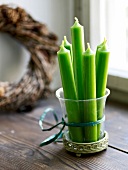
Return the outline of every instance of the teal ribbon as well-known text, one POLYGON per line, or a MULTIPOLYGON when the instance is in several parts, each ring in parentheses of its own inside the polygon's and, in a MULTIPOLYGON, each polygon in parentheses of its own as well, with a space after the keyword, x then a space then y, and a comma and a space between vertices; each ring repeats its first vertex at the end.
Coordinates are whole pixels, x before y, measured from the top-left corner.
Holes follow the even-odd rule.
POLYGON ((73 123, 75 122, 70 123, 66 123, 64 119, 62 117, 62 121, 60 122, 58 122, 58 118, 56 113, 54 109, 50 108, 47 108, 43 113, 40 118, 39 121, 39 125, 42 131, 50 131, 59 125, 62 124, 62 126, 59 132, 58 133, 51 136, 46 139, 42 142, 41 142, 40 146, 44 146, 49 144, 53 142, 59 142, 58 139, 62 138, 63 134, 63 129, 64 131, 65 126, 78 127, 94 126, 103 122, 104 120, 105 122, 105 115, 102 117, 103 118, 94 122, 78 123, 73 123), (43 122, 47 113, 48 113, 50 112, 52 113, 57 124, 49 128, 45 129, 43 127, 43 122))

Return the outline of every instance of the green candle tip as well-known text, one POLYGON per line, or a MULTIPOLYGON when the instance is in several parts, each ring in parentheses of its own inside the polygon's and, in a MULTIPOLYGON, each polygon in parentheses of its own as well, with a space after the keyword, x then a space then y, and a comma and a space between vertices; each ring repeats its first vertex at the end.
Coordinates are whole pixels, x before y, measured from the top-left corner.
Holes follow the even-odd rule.
POLYGON ((87 43, 87 48, 85 52, 83 53, 84 55, 89 54, 94 54, 94 53, 91 48, 90 45, 90 43, 87 43))
POLYGON ((101 46, 100 50, 102 51, 106 51, 108 49, 107 44, 107 40, 105 39, 102 46, 101 46))

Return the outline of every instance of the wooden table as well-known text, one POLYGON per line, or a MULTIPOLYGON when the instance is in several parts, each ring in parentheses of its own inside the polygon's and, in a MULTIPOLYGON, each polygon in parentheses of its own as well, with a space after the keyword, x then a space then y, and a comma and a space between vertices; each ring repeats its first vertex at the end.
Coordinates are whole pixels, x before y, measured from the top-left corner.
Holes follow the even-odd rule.
MULTIPOLYGON (((58 100, 53 97, 40 101, 39 101, 37 107, 29 113, 0 113, 0 170, 50 170, 48 169, 57 170, 118 170, 128 170, 128 107, 113 103, 108 102, 106 108, 106 129, 109 134, 109 146, 107 150, 96 154, 86 155, 79 158, 72 154, 68 152, 63 148, 63 144, 59 144, 53 143, 48 145, 41 148, 39 146, 40 142, 52 134, 58 132, 58 128, 56 128, 52 131, 48 132, 42 132, 38 124, 39 118, 43 111, 48 107, 54 108, 61 119, 61 111, 60 106, 58 100)), ((48 127, 54 124, 54 118, 49 114, 45 120, 45 127, 48 127)))

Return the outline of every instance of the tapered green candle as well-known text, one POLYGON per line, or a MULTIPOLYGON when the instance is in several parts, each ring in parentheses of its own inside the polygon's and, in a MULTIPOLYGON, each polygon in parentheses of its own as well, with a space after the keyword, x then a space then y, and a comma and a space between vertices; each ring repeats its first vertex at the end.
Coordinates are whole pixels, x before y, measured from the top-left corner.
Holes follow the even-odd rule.
POLYGON ((71 60, 72 62, 72 44, 70 44, 67 40, 66 36, 64 36, 64 47, 70 51, 71 60))
POLYGON ((83 81, 82 74, 83 70, 82 65, 82 55, 85 50, 84 39, 84 31, 83 26, 80 25, 78 20, 76 17, 75 20, 76 20, 74 24, 71 28, 71 37, 72 41, 73 57, 73 66, 75 81, 76 87, 78 98, 78 99, 82 100, 84 98, 83 95, 83 81))
MULTIPOLYGON (((109 59, 110 53, 107 47, 106 42, 105 40, 101 48, 98 49, 97 54, 98 60, 96 60, 96 96, 97 98, 102 97, 105 95, 107 80, 108 69, 109 59)), ((103 101, 97 103, 97 118, 98 120, 102 118, 103 116, 103 101)), ((98 127, 98 132, 97 130, 98 138, 98 139, 102 137, 100 134, 100 130, 101 126, 100 124, 96 127, 98 127)))
POLYGON ((102 47, 98 49, 98 60, 96 64, 96 95, 97 97, 101 97, 105 95, 106 88, 107 78, 108 72, 108 68, 109 60, 110 52, 107 47, 106 41, 105 41, 102 47))
MULTIPOLYGON (((70 99, 72 100, 67 100, 65 101, 67 113, 68 118, 68 122, 71 123, 71 122, 80 123, 81 121, 81 119, 79 115, 79 111, 78 104, 75 100, 77 99, 76 90, 74 81, 73 70, 71 60, 70 51, 65 48, 64 47, 64 41, 61 46, 59 51, 57 52, 59 64, 60 72, 62 83, 63 90, 64 94, 64 98, 66 99, 70 99)), ((69 132, 71 140, 75 142, 83 142, 83 135, 82 128, 78 127, 69 127, 69 132)))
MULTIPOLYGON (((97 121, 97 117, 96 102, 96 81, 95 64, 95 57, 94 53, 90 48, 90 46, 88 42, 87 44, 88 48, 87 49, 83 54, 83 74, 84 90, 84 100, 87 100, 89 101, 84 103, 84 122, 93 122, 97 121), (87 99, 95 99, 93 100, 89 100, 87 99)), ((92 142, 97 141, 97 125, 93 125, 95 126, 91 126, 85 127, 85 142, 92 142)))
MULTIPOLYGON (((85 50, 84 39, 84 31, 83 26, 80 25, 78 20, 75 16, 75 22, 73 26, 71 28, 71 38, 72 42, 73 58, 73 68, 75 83, 76 89, 78 100, 82 100, 84 99, 83 90, 83 79, 82 74, 83 70, 82 63, 82 55, 85 50)), ((79 102, 79 115, 83 121, 84 108, 83 103, 84 102, 79 102)), ((84 128, 83 129, 84 131, 84 128)))

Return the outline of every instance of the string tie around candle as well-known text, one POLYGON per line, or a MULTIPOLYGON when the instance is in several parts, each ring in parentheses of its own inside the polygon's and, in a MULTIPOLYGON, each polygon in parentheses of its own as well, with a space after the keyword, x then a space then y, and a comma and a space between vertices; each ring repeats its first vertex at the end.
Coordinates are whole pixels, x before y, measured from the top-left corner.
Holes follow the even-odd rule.
POLYGON ((40 117, 39 121, 39 125, 42 131, 50 131, 56 127, 59 127, 57 126, 62 125, 62 127, 61 127, 59 132, 56 134, 52 135, 46 139, 42 142, 41 142, 40 146, 44 146, 49 144, 53 142, 63 142, 58 139, 61 139, 63 135, 63 131, 65 127, 66 126, 75 127, 79 127, 94 126, 99 124, 105 121, 105 115, 100 119, 94 122, 90 122, 78 123, 70 122, 72 123, 67 123, 64 119, 63 117, 61 122, 58 122, 59 120, 56 113, 54 109, 50 108, 47 108, 40 117), (47 113, 52 113, 56 122, 57 123, 53 126, 49 128, 44 128, 43 126, 43 122, 47 113))

